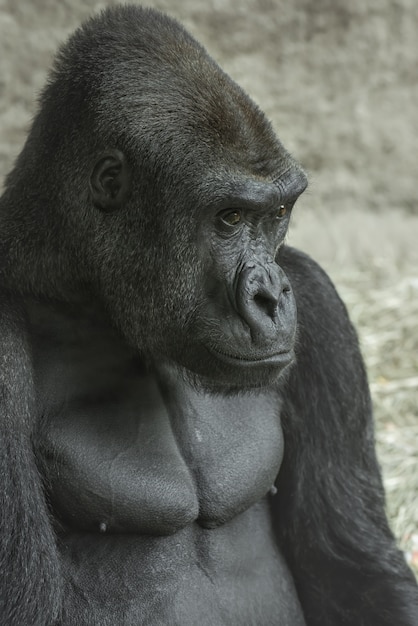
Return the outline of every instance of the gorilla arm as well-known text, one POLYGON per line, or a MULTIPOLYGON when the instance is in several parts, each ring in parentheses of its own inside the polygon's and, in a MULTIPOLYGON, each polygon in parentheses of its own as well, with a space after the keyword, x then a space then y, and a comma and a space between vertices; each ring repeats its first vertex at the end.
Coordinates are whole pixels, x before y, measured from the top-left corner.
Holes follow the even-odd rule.
POLYGON ((0 610, 0 623, 9 626, 51 624, 57 619, 60 593, 60 574, 54 539, 42 490, 41 480, 37 469, 31 442, 31 432, 35 409, 31 363, 26 340, 25 322, 19 306, 8 294, 0 292, 0 518, 0 610))
POLYGON ((312 260, 295 250, 287 249, 283 254, 283 266, 293 286, 298 308, 299 331, 296 366, 288 382, 281 422, 285 433, 285 457, 277 483, 278 493, 272 500, 278 538, 293 573, 307 623, 311 626, 357 626, 361 624, 381 626, 412 626, 417 623, 418 601, 416 584, 387 524, 384 508, 384 496, 379 469, 375 454, 371 404, 366 376, 356 337, 344 307, 328 277, 312 260))

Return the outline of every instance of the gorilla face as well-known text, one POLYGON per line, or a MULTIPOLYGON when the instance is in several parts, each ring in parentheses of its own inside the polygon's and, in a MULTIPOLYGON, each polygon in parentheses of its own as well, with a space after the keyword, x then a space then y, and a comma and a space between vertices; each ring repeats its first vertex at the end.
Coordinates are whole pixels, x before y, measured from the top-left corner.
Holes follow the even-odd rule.
POLYGON ((269 381, 293 360, 296 325, 296 306, 290 283, 277 261, 278 252, 286 233, 292 206, 307 183, 302 175, 298 177, 293 170, 281 178, 281 185, 253 180, 245 180, 233 194, 223 198, 206 216, 200 226, 200 253, 203 258, 202 292, 201 304, 193 317, 190 332, 197 339, 194 348, 187 356, 189 368, 202 374, 210 373, 229 382, 239 379, 252 380, 254 385, 269 381))

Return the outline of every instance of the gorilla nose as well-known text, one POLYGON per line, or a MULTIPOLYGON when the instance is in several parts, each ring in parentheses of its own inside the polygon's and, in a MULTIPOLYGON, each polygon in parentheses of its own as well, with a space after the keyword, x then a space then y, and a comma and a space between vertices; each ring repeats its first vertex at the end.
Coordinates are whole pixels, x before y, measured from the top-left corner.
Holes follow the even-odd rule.
POLYGON ((268 316, 274 321, 277 315, 277 309, 280 297, 280 285, 277 290, 276 285, 267 285, 261 284, 253 296, 253 300, 257 308, 263 313, 268 316))
POLYGON ((253 336, 261 334, 264 339, 269 339, 276 334, 280 323, 281 314, 288 308, 291 294, 290 284, 286 276, 279 266, 273 263, 266 266, 249 266, 242 271, 239 277, 236 296, 237 310, 240 316, 248 325, 253 336))

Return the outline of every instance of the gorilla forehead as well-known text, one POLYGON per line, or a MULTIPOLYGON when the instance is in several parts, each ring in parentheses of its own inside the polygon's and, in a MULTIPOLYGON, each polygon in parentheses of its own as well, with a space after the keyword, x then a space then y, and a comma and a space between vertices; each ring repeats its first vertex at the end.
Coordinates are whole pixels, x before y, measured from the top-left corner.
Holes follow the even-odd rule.
MULTIPOLYGON (((164 166, 188 168, 219 166, 220 159, 233 169, 272 178, 277 177, 290 157, 274 134, 265 116, 244 92, 225 74, 200 45, 174 20, 152 10, 132 6, 105 11, 82 26, 61 50, 54 67, 49 89, 55 92, 59 90, 66 102, 73 100, 74 121, 78 126, 88 124, 96 130, 95 137, 104 146, 118 144, 137 158, 139 154, 149 164, 164 162, 164 166)), ((57 93, 50 100, 56 104, 57 93)), ((48 88, 44 95, 48 101, 48 88)))

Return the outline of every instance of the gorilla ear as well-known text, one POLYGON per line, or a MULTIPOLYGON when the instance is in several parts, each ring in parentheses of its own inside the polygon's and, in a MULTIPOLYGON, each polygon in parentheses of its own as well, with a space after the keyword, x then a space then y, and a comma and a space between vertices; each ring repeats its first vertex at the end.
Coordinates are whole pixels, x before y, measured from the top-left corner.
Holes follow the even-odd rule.
POLYGON ((90 190, 94 205, 102 211, 109 212, 116 210, 122 207, 129 197, 131 189, 131 179, 129 169, 124 154, 118 150, 110 150, 101 154, 94 166, 90 178, 90 190))

